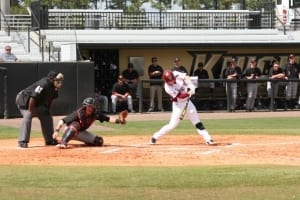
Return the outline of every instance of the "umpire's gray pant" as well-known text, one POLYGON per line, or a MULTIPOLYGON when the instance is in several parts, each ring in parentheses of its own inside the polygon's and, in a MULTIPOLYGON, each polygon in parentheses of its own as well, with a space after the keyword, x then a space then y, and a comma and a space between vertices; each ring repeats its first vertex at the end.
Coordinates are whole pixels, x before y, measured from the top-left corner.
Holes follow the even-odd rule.
POLYGON ((52 135, 54 131, 53 123, 53 119, 51 115, 49 109, 44 106, 40 106, 35 108, 34 113, 29 112, 29 110, 25 109, 19 109, 23 117, 22 123, 19 132, 19 139, 18 137, 19 142, 24 142, 28 143, 30 139, 30 137, 32 122, 33 117, 38 117, 38 118, 40 122, 43 135, 46 144, 53 142, 52 135))

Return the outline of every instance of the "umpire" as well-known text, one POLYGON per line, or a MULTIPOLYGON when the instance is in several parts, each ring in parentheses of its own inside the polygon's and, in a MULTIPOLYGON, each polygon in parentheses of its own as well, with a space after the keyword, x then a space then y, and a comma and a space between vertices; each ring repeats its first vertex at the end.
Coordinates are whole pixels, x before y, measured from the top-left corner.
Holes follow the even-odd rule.
POLYGON ((23 120, 20 128, 18 141, 19 147, 23 148, 27 148, 30 139, 30 135, 32 122, 32 118, 37 116, 40 121, 43 135, 45 141, 45 145, 57 145, 58 141, 52 138, 52 134, 54 130, 53 125, 53 119, 50 110, 53 99, 57 98, 59 90, 62 86, 64 77, 62 73, 59 73, 55 71, 50 71, 47 76, 34 83, 23 90, 17 94, 16 101, 17 106, 23 116, 23 120))

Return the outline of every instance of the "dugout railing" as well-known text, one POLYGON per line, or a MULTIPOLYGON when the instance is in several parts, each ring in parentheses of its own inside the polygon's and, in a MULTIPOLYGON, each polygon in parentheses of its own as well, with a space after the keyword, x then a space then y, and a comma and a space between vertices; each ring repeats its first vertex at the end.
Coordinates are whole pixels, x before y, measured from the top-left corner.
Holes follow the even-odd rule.
MULTIPOLYGON (((225 106, 221 108, 217 105, 204 109, 205 110, 218 110, 218 109, 230 111, 230 107, 228 102, 231 102, 231 96, 227 94, 226 90, 230 91, 229 83, 237 82, 239 86, 238 87, 238 98, 239 104, 244 104, 240 102, 245 102, 247 97, 247 83, 254 82, 258 83, 258 94, 256 100, 258 108, 268 111, 274 111, 277 109, 273 106, 275 105, 275 99, 278 99, 285 102, 285 84, 289 82, 300 82, 300 79, 290 80, 279 80, 264 78, 253 80, 240 79, 238 80, 216 79, 202 79, 198 80, 198 86, 204 83, 208 83, 208 85, 214 85, 214 87, 198 87, 195 94, 192 99, 198 109, 198 103, 209 102, 213 102, 216 104, 219 102, 225 102, 225 106), (278 82, 282 85, 279 90, 279 96, 275 98, 274 94, 274 89, 273 85, 278 82), (271 92, 268 96, 267 89, 267 82, 271 82, 271 92), (221 109, 224 107, 226 109, 221 109)), ((138 102, 138 111, 141 113, 147 111, 146 105, 148 107, 150 99, 149 94, 149 86, 150 82, 159 82, 164 83, 160 80, 141 80, 141 85, 139 93, 140 94, 139 98, 134 99, 138 102)), ((163 91, 163 101, 165 106, 168 102, 167 108, 171 109, 171 104, 169 96, 163 91)), ((300 88, 298 86, 297 98, 297 102, 300 92, 300 88)), ((241 110, 243 110, 243 105, 239 105, 241 110)))

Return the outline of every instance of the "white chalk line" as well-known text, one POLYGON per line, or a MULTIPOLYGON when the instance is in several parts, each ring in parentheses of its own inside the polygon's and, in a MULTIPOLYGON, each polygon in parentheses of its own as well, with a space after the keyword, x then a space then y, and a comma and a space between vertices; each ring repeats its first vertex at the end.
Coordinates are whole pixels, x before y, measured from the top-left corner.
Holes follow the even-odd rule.
POLYGON ((121 148, 112 148, 114 149, 110 149, 103 151, 99 152, 102 154, 108 154, 117 152, 121 150, 121 148))

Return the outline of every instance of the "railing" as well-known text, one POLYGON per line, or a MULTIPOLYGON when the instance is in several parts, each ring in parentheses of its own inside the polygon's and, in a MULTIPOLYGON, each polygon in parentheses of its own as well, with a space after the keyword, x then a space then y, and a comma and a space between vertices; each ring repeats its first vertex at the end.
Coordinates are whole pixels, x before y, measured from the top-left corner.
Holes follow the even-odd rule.
MULTIPOLYGON (((299 79, 291 80, 279 80, 265 78, 253 80, 242 79, 238 80, 218 79, 199 79, 198 81, 198 85, 202 84, 203 83, 209 83, 207 84, 213 83, 220 86, 213 88, 213 90, 215 90, 219 88, 223 88, 223 93, 216 96, 204 97, 204 98, 200 96, 207 96, 207 94, 200 94, 196 93, 193 97, 192 99, 193 101, 210 100, 221 100, 225 102, 226 102, 226 111, 230 111, 229 101, 230 103, 231 101, 231 96, 226 94, 226 90, 229 91, 230 89, 226 83, 231 83, 235 82, 241 84, 246 84, 251 82, 255 82, 259 84, 259 85, 263 85, 263 89, 264 91, 263 95, 258 93, 258 95, 256 99, 261 100, 262 98, 267 99, 268 99, 268 104, 266 109, 270 111, 275 111, 275 106, 274 108, 275 100, 276 99, 283 99, 285 102, 285 98, 284 94, 280 96, 275 98, 274 93, 274 89, 273 85, 276 83, 284 84, 290 82, 300 82, 300 80, 299 79), (271 82, 271 87, 270 96, 268 95, 266 86, 267 82, 271 82), (226 85, 225 87, 221 85, 226 85)), ((144 102, 146 99, 144 98, 143 91, 139 91, 140 97, 138 100, 139 112, 143 113, 144 107, 143 109, 144 102)), ((140 90, 144 90, 144 84, 148 84, 151 82, 163 82, 160 80, 141 80, 141 85, 140 90)), ((245 100, 247 98, 245 94, 244 95, 240 94, 238 98, 241 99, 245 100)), ((239 88, 237 93, 241 93, 241 89, 242 88, 239 88)), ((200 93, 201 93, 201 91, 202 87, 198 87, 200 93)), ((247 92, 245 87, 243 92, 247 92)), ((299 92, 300 88, 298 88, 299 92)))
POLYGON ((121 10, 105 10, 101 11, 75 10, 55 10, 50 9, 47 24, 48 29, 259 29, 264 28, 268 29, 273 28, 272 12, 249 11, 245 10, 190 10, 178 11, 154 12, 124 12, 121 10))
POLYGON ((27 29, 27 27, 31 26, 31 16, 29 15, 16 15, 6 14, 5 16, 6 20, 9 25, 11 30, 21 30, 26 31, 27 29))

